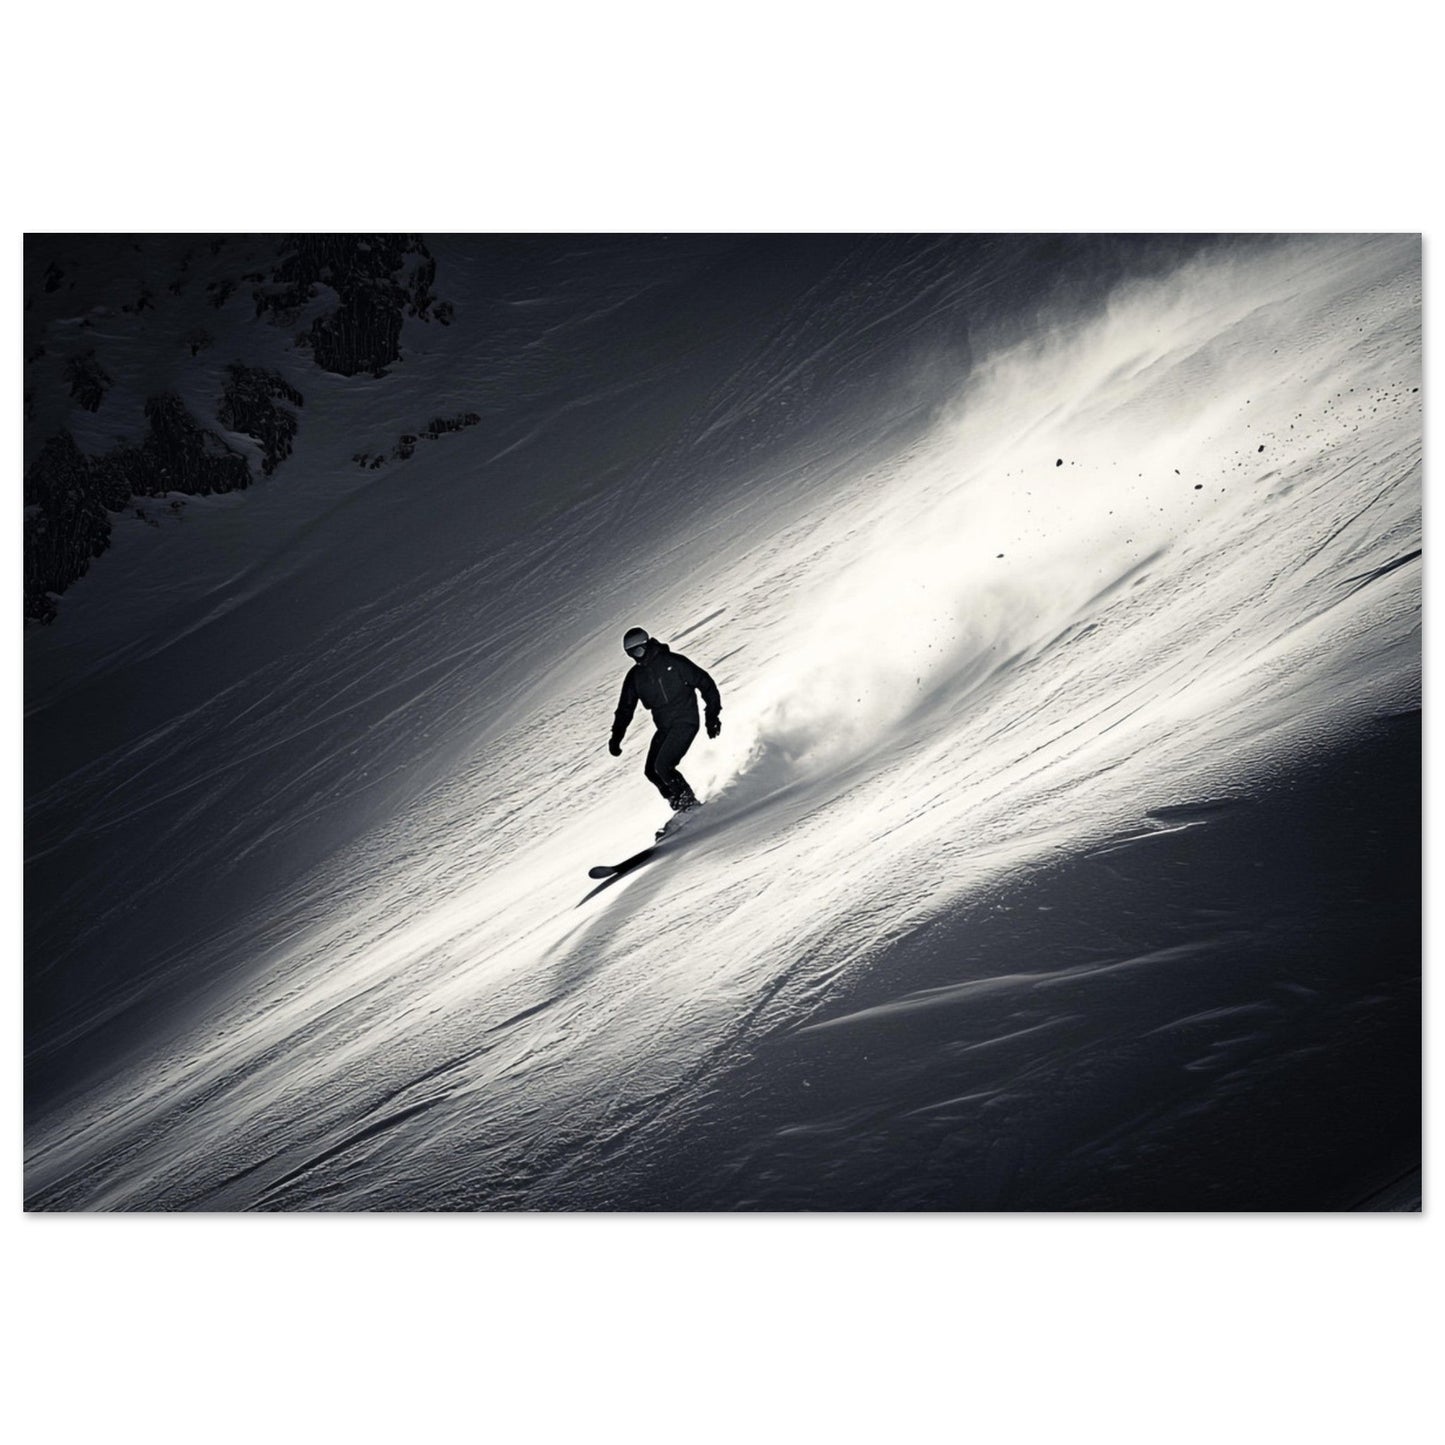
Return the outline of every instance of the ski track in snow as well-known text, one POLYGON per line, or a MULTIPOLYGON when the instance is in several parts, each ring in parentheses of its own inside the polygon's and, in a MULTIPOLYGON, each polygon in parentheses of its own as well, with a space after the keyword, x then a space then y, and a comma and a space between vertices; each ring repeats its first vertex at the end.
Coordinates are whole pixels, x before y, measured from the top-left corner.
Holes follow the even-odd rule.
MULTIPOLYGON (((131 1046, 57 1093, 28 1132, 27 1193, 33 1206, 101 1208, 646 1208, 648 1174, 760 1050, 1000 994, 1056 1012, 968 1043, 985 1084, 899 1113, 934 1116, 996 1105, 1079 1028, 1078 986, 1099 976, 1197 970, 1230 933, 1106 963, 975 979, 854 1009, 849 990, 911 932, 1041 862, 1086 853, 1106 864, 1157 836, 1213 826, 1208 800, 1248 798, 1256 778, 1419 701, 1420 416, 1419 247, 1414 238, 1309 238, 1228 250, 1116 289, 1105 306, 931 376, 932 401, 888 400, 897 434, 859 402, 854 424, 789 434, 778 410, 822 354, 866 376, 867 328, 924 327, 1000 277, 953 289, 938 257, 879 275, 898 295, 855 335, 842 263, 754 349, 726 359, 713 398, 664 444, 625 451, 626 417, 604 422, 554 491, 523 485, 530 453, 553 465, 578 444, 554 433, 568 412, 643 403, 660 365, 494 420, 380 475, 345 472, 371 385, 313 377, 295 458, 246 498, 197 499, 189 538, 128 533, 67 598, 52 634, 28 638, 30 726, 49 737, 28 789, 28 862, 56 870, 27 945, 39 974, 92 980, 32 1048, 41 1062, 108 1019, 177 998, 131 1046), (589 865, 636 853, 663 815, 640 770, 648 722, 640 715, 617 762, 604 749, 624 662, 616 639, 639 622, 713 671, 724 693, 723 737, 698 740, 683 767, 709 806, 676 847, 579 906, 589 865), (174 597, 141 583, 184 540, 174 597)), ((458 327, 443 335, 407 323, 404 380, 429 397, 512 352, 458 327)), ((567 346, 649 303, 647 286, 620 288, 604 305, 548 318, 523 353, 541 379, 567 346)), ((1157 1031, 1221 1028, 1191 1079, 1272 1023, 1262 1005, 1200 1009, 1157 1031)), ((767 1184, 739 1159, 735 1202, 767 1207, 767 1184)), ((441 247, 440 292, 461 285, 441 247)), ((1187 1082, 1158 1111, 1192 1108, 1187 1082)), ((977 1185, 985 1207, 1008 1171, 977 1185)))

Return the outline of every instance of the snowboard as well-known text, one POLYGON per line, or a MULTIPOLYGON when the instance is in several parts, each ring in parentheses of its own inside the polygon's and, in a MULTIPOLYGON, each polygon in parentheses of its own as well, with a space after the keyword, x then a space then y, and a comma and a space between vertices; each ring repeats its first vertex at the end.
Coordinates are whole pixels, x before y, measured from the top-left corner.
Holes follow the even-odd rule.
POLYGON ((660 844, 655 843, 617 864, 596 865, 589 869, 588 876, 594 879, 608 879, 621 876, 644 863, 657 851, 660 844))
POLYGON ((657 834, 653 844, 619 863, 598 865, 590 868, 588 876, 594 879, 606 879, 620 876, 647 861, 663 844, 671 842, 681 834, 689 823, 695 820, 702 805, 698 804, 683 814, 676 814, 657 834))

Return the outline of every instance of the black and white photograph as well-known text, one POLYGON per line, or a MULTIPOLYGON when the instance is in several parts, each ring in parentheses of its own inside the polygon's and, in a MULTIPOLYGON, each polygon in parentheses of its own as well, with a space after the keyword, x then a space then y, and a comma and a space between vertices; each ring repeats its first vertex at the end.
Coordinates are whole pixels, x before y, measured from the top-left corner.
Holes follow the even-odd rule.
POLYGON ((1007 7, 782 3, 386 7, 258 0, 242 10, 79 1, 4 16, 12 454, 24 514, 12 539, 8 869, 11 1206, 5 1228, 7 1432, 23 1440, 388 1445, 450 1441, 1054 1445, 1349 1445, 1430 1435, 1440 1348, 1435 946, 1428 518, 1439 120, 1427 17, 1270 0, 1007 7))
POLYGON ((25 249, 26 1207, 35 1210, 1404 1210, 1420 1208, 1421 241, 1419 235, 27 235, 25 249))

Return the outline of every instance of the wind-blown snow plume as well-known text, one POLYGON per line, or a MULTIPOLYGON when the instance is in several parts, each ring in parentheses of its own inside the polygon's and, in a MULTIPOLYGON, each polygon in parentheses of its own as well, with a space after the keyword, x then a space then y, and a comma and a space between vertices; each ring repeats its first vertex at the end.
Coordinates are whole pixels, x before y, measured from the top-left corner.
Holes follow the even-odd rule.
MULTIPOLYGON (((756 652, 737 661, 750 686, 747 729, 710 774, 715 789, 735 770, 778 784, 938 730, 988 681, 1112 618, 1128 620, 1131 657, 1176 644, 1182 630, 1212 639, 1210 661, 1189 672, 1187 687, 1200 713, 1228 701, 1232 661, 1243 664, 1280 613, 1281 561, 1351 503, 1336 476, 1364 458, 1388 458, 1376 515, 1339 549, 1372 546, 1384 511, 1384 535, 1412 539, 1415 501, 1407 481, 1416 408, 1411 243, 1381 241, 1342 254, 1337 242, 1310 243, 1251 257, 1202 261, 1167 279, 1124 290, 1097 321, 1059 328, 990 358, 969 378, 957 408, 908 456, 857 482, 834 510, 816 515, 788 546, 748 555, 715 593, 740 597, 722 628, 735 643, 741 617, 760 614, 756 652), (1381 255, 1392 250, 1407 266, 1380 276, 1381 255), (1143 605, 1120 594, 1146 588, 1143 605)), ((1298 627, 1338 600, 1326 590, 1299 597, 1298 627)), ((1287 716, 1297 677, 1277 701, 1287 716)), ((1110 670, 1094 686, 1117 682, 1110 670)))

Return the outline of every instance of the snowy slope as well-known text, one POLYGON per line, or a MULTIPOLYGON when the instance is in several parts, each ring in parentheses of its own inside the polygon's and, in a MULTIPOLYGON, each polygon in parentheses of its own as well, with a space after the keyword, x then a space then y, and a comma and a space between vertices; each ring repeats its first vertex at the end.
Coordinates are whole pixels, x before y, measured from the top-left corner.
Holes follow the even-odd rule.
MULTIPOLYGON (((1205 803, 1264 794, 1270 779, 1419 704, 1420 256, 1416 238, 1337 236, 1202 247, 1025 305, 997 302, 1000 288, 1036 297, 1036 275, 941 245, 828 241, 785 264, 713 238, 519 247, 506 265, 465 237, 430 242, 457 325, 404 329, 402 362, 387 379, 308 376, 296 455, 264 487, 190 503, 183 526, 131 526, 27 644, 28 1043, 32 1078, 26 1190, 36 1208, 798 1207, 809 1187, 739 1164, 703 1191, 657 1184, 665 1163, 697 1148, 759 1077, 760 1051, 800 1048, 846 1019, 927 1008, 927 996, 889 997, 879 962, 1038 868, 1155 835, 1213 828, 1205 803), (710 806, 679 848, 585 902, 587 865, 635 852, 664 814, 639 772, 646 737, 637 723, 620 762, 604 752, 627 626, 641 623, 711 670, 724 692, 723 737, 698 743, 683 767, 710 806), (353 462, 443 411, 483 418, 373 472, 353 462)), ((1166 997, 1177 960, 1229 947, 1215 932, 1181 953, 1093 960, 1166 997)), ((908 1162, 883 1147, 863 1205, 908 1205, 908 1162)), ((1035 1021, 1013 1074, 1056 1051, 1063 1012, 1035 1021)), ((962 1207, 1040 1207, 994 1182, 953 1196, 962 1207)), ((860 1120, 842 1115, 813 1175, 848 1157, 860 1120)), ((1009 975, 973 976, 960 955, 950 984, 1009 992, 1009 975)), ((1206 1108, 1215 1078, 1200 1072, 1180 1109, 1206 1108)))

